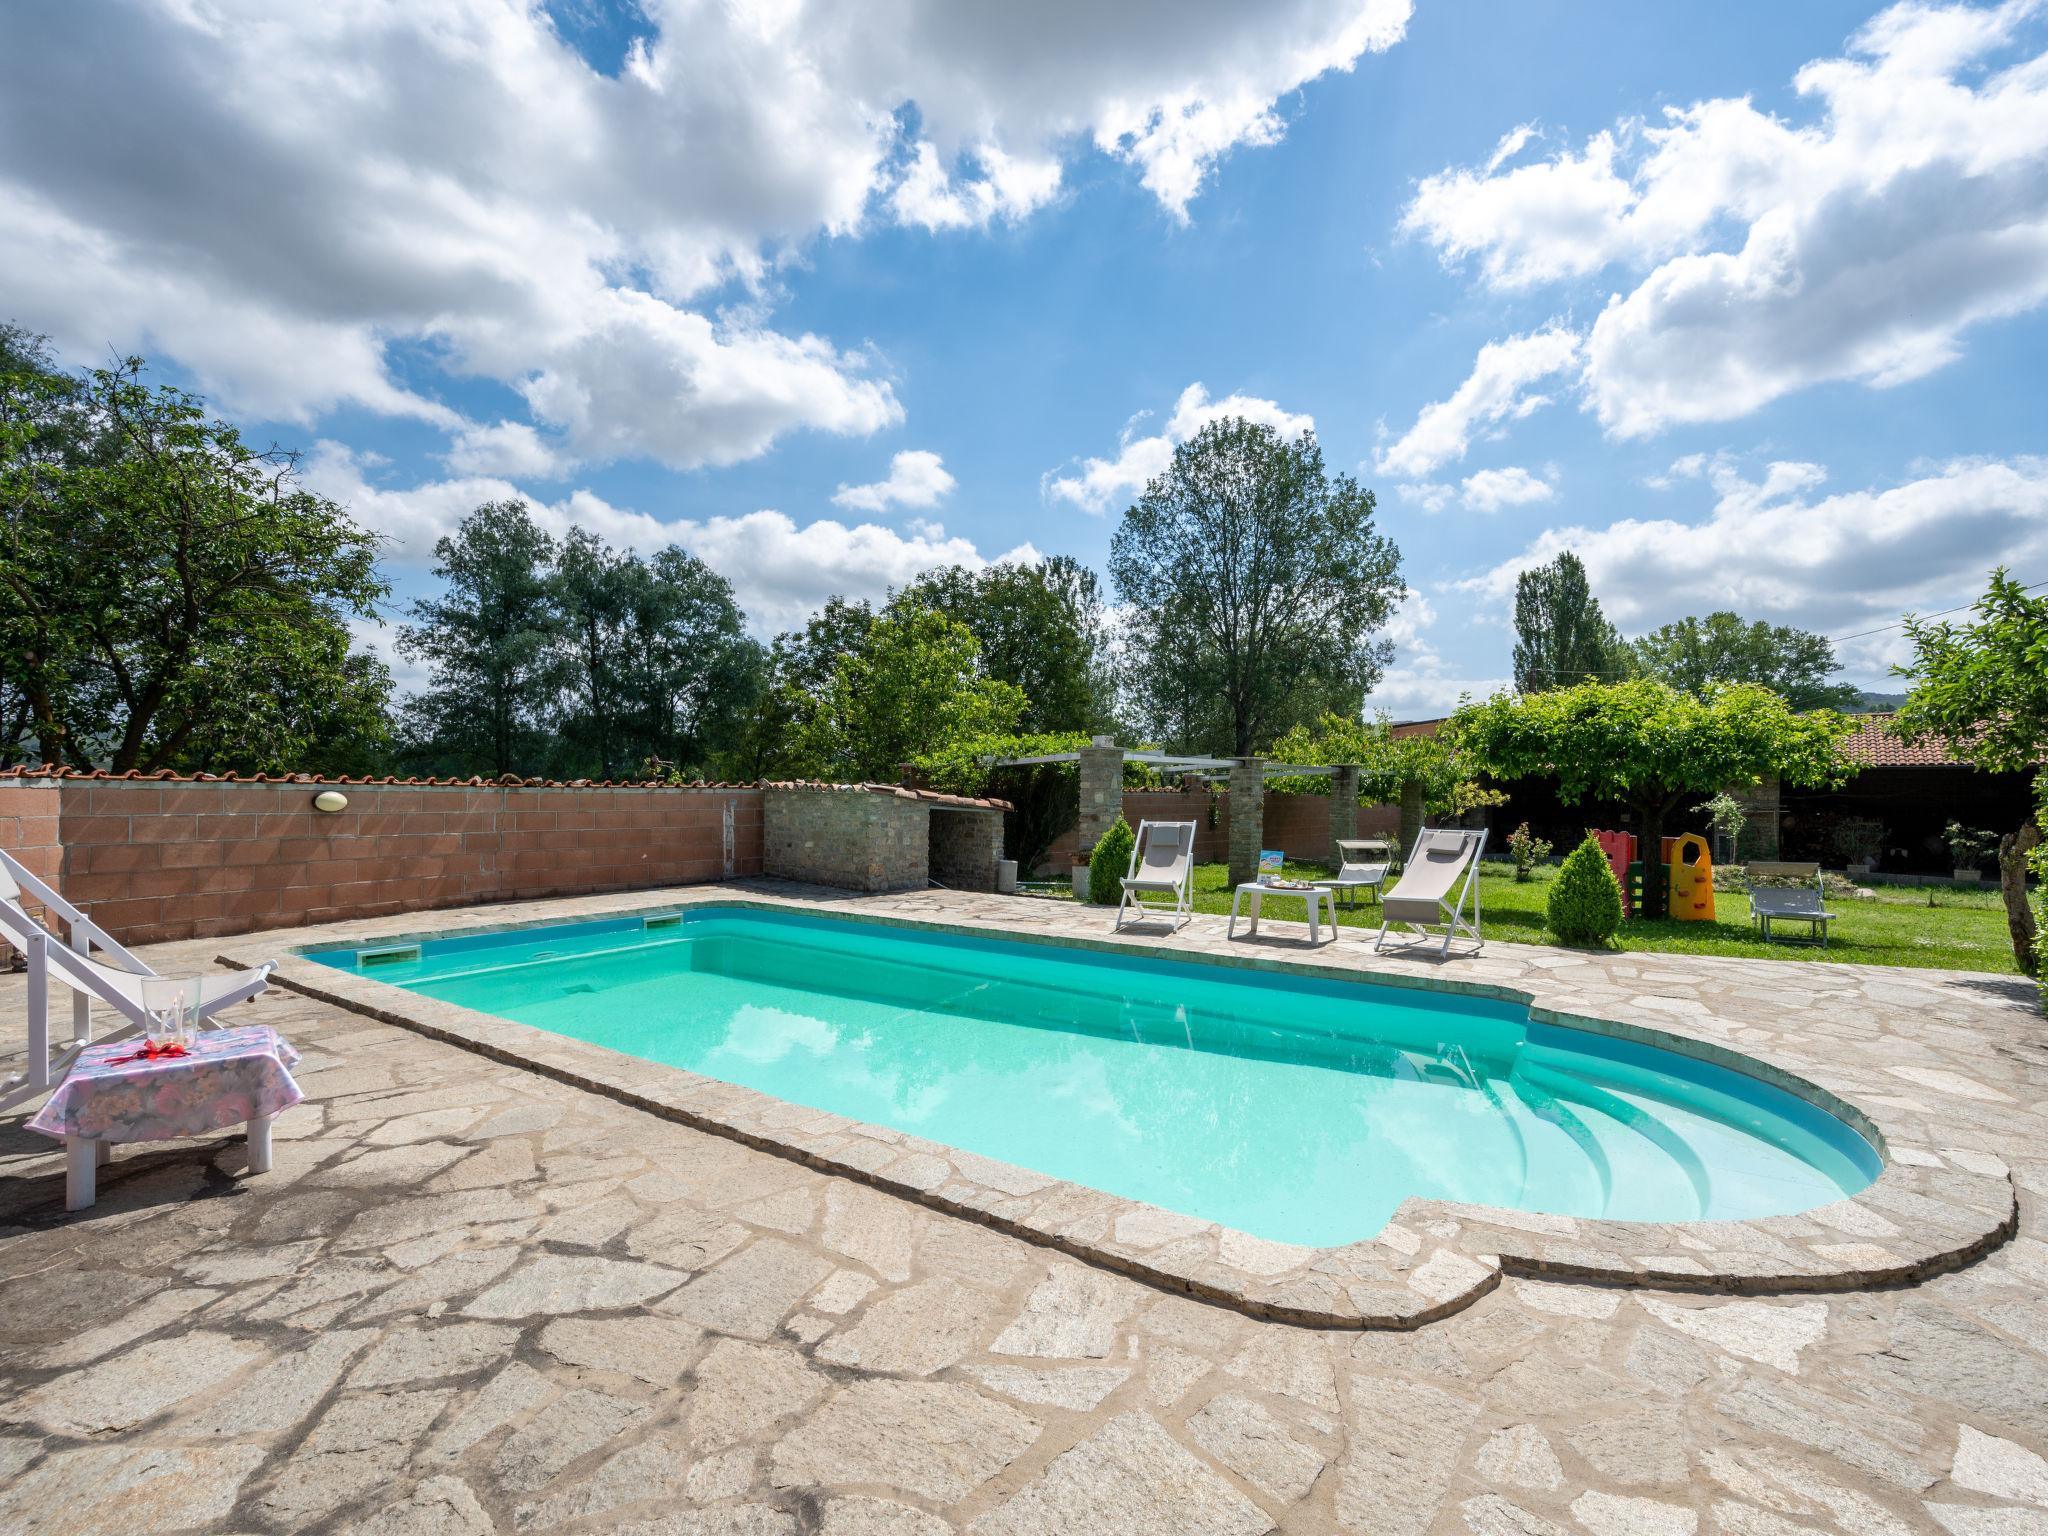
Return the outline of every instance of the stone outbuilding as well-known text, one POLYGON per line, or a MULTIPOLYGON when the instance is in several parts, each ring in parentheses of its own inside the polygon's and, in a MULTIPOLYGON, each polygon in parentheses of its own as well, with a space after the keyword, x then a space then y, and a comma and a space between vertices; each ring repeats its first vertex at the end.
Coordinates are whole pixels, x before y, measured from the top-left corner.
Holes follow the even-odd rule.
POLYGON ((794 783, 763 786, 764 874, 865 892, 926 888, 930 884, 963 891, 994 892, 1002 853, 1006 802, 884 784, 840 785, 794 783))

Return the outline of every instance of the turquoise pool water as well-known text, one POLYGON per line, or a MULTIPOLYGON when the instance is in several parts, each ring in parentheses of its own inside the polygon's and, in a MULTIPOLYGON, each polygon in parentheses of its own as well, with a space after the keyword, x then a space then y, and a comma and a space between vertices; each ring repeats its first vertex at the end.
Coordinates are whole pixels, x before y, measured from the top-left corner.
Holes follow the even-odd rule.
POLYGON ((639 917, 430 941, 382 958, 357 950, 315 950, 307 957, 433 997, 1278 1240, 1327 1246, 1373 1236, 1409 1194, 1563 1215, 1666 1220, 1743 1218, 1802 1211, 1865 1187, 1881 1166, 1873 1148, 1841 1119, 1758 1079, 1663 1050, 1530 1021, 1520 1006, 1393 987, 926 933, 849 920, 702 905, 648 927, 639 917))

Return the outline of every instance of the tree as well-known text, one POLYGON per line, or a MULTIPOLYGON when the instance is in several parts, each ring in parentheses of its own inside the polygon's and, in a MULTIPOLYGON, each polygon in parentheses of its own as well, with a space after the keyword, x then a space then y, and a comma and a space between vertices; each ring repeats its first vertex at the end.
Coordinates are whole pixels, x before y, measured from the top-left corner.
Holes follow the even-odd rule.
POLYGON ((715 753, 732 743, 760 688, 761 649, 748 639, 729 583, 681 548, 664 548, 650 561, 612 550, 588 530, 574 529, 558 547, 553 582, 562 617, 568 691, 556 759, 565 772, 608 779, 652 768, 685 777, 702 772, 715 753))
POLYGON ((1312 432, 1288 441, 1270 426, 1232 418, 1211 423, 1175 449, 1170 466, 1125 513, 1112 543, 1111 574, 1118 593, 1133 615, 1131 686, 1139 709, 1153 721, 1179 727, 1178 744, 1243 756, 1325 707, 1356 715, 1392 653, 1378 633, 1403 592, 1396 547, 1374 528, 1375 497, 1348 476, 1329 476, 1312 432))
POLYGON ((1733 612, 1718 611, 1703 617, 1686 617, 1631 642, 1637 664, 1644 674, 1660 678, 1683 691, 1703 695, 1713 683, 1756 683, 1783 694, 1795 709, 1858 709, 1863 691, 1852 685, 1829 683, 1828 678, 1841 670, 1830 641, 1825 636, 1788 626, 1745 621, 1733 612))
POLYGON ((1779 694, 1752 684, 1716 686, 1704 698, 1681 692, 1657 679, 1640 679, 1616 684, 1582 683, 1569 688, 1516 696, 1505 694, 1459 708, 1445 729, 1452 745, 1494 780, 1539 776, 1553 778, 1562 801, 1615 800, 1629 804, 1644 862, 1644 912, 1660 912, 1664 904, 1663 868, 1658 858, 1665 818, 1686 795, 1757 782, 1770 775, 1796 786, 1838 785, 1855 770, 1840 745, 1856 728, 1854 721, 1832 711, 1794 712, 1779 694))
POLYGON ((407 723, 413 751, 439 767, 494 776, 534 772, 545 764, 550 724, 572 672, 562 651, 563 619, 552 569, 556 556, 555 542, 535 524, 523 501, 485 502, 436 543, 434 575, 447 586, 440 596, 415 600, 399 637, 400 653, 431 664, 429 689, 407 700, 407 723))
POLYGON ((1583 564, 1571 550, 1564 550, 1549 564, 1523 571, 1518 578, 1514 614, 1513 675, 1517 691, 1531 694, 1593 680, 1614 680, 1634 672, 1632 655, 1592 595, 1583 564))
POLYGON ((1095 574, 1070 556, 1055 556, 1036 563, 1005 563, 974 570, 958 566, 937 568, 916 579, 893 598, 891 606, 910 605, 934 609, 973 632, 981 648, 981 667, 986 675, 1018 686, 1029 701, 1021 727, 1026 732, 1093 731, 1105 728, 1111 716, 1111 690, 1103 658, 1102 607, 1095 574))
POLYGON ((733 776, 741 779, 788 778, 818 772, 818 765, 805 760, 801 732, 806 722, 823 709, 838 660, 862 648, 876 616, 868 602, 833 596, 798 630, 778 634, 762 664, 764 674, 757 704, 742 724, 726 756, 733 776))
MULTIPOLYGON (((1905 628, 1916 653, 1911 664, 1894 670, 1911 682, 1911 692, 1894 721, 1894 729, 1908 740, 1944 739, 1952 753, 1990 772, 2035 772, 2038 794, 2048 803, 2048 595, 2031 596, 2000 567, 1994 571, 1969 623, 1907 619, 1905 628)), ((2033 818, 2000 837, 1998 862, 2015 960, 2024 974, 2037 973, 2036 928, 2024 889, 2028 856, 2043 837, 2039 822, 2033 818)))
POLYGON ((1015 685, 982 675, 978 644, 970 631, 934 610, 909 606, 875 618, 859 646, 838 657, 823 695, 809 703, 808 715, 797 727, 798 754, 809 773, 862 781, 896 781, 903 765, 951 740, 1013 731, 1027 704, 1015 685))
POLYGON ((765 658, 762 646, 749 638, 729 581, 683 550, 673 547, 659 551, 630 587, 628 618, 629 643, 623 690, 634 749, 639 755, 702 774, 738 740, 764 686, 765 658))
POLYGON ((638 590, 646 585, 647 570, 634 558, 619 555, 588 529, 573 528, 555 551, 553 581, 572 702, 560 722, 564 746, 581 750, 578 766, 607 781, 632 751, 622 729, 623 691, 631 656, 629 624, 638 590))
POLYGON ((297 479, 297 454, 277 448, 257 450, 186 391, 144 383, 140 358, 71 378, 56 372, 39 342, 10 327, 0 337, 0 678, 0 718, 14 747, 31 740, 46 763, 120 770, 174 767, 316 770, 377 755, 389 678, 380 664, 350 647, 350 621, 371 618, 387 589, 375 570, 375 538, 297 479))

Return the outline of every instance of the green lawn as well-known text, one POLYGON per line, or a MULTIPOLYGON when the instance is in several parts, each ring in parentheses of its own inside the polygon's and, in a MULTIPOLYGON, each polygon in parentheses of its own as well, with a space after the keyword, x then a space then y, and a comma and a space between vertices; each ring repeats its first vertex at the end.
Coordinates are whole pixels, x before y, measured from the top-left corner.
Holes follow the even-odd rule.
MULTIPOLYGON (((1944 968, 2015 974, 2002 905, 1995 887, 1980 891, 1879 885, 1874 898, 1829 897, 1828 908, 1837 915, 1826 951, 1805 941, 1761 943, 1750 924, 1748 899, 1736 892, 1716 892, 1717 922, 1626 921, 1616 939, 1619 949, 1944 968)), ((1529 883, 1515 884, 1509 864, 1488 862, 1481 873, 1482 932, 1491 940, 1547 943, 1544 914, 1547 891, 1556 867, 1540 868, 1529 883)), ((1228 915, 1233 898, 1224 864, 1208 864, 1195 869, 1195 905, 1198 911, 1228 915)), ((1378 908, 1366 902, 1355 912, 1340 911, 1340 924, 1378 927, 1378 908)), ((1308 879, 1329 874, 1327 866, 1289 863, 1287 874, 1308 879)), ((1300 910, 1300 902, 1277 902, 1267 909, 1269 916, 1284 919, 1300 910)))

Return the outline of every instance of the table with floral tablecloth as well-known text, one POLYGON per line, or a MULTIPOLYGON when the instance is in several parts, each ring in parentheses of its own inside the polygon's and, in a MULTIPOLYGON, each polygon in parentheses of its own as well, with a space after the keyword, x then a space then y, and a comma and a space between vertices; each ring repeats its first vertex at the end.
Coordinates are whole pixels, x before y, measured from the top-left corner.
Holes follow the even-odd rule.
POLYGON ((93 1169, 109 1144, 203 1136, 243 1122, 249 1126, 251 1172, 270 1169, 270 1117, 304 1099, 290 1072, 300 1054, 268 1025, 203 1031, 179 1054, 166 1054, 134 1039, 88 1047, 27 1126, 45 1135, 64 1138, 67 1150, 67 1209, 80 1210, 93 1203, 93 1169))

